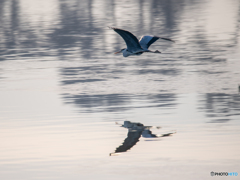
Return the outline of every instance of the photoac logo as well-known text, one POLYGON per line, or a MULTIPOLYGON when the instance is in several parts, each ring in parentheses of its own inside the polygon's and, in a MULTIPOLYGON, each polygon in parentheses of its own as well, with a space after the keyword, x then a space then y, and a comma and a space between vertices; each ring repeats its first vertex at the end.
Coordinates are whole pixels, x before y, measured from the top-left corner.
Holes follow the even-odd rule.
POLYGON ((236 172, 213 172, 213 170, 210 174, 212 175, 210 176, 238 176, 238 173, 236 172))

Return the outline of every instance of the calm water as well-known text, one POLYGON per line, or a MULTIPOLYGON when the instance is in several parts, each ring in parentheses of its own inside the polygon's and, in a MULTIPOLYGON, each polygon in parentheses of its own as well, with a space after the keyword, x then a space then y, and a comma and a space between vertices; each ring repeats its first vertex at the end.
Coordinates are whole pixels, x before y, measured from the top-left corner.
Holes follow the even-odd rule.
POLYGON ((0 0, 0 166, 0 179, 14 180, 55 179, 62 180, 91 179, 212 179, 210 172, 240 172, 240 97, 238 87, 240 82, 240 0, 221 0, 191 1, 187 0, 169 1, 151 0, 153 1, 137 0, 133 1, 95 0, 0 0), (124 58, 112 53, 125 47, 124 40, 117 34, 106 26, 119 27, 130 31, 139 37, 145 34, 151 34, 175 39, 176 43, 159 40, 149 48, 153 50, 159 49, 163 54, 145 54, 135 57, 124 58), (161 126, 161 129, 152 129, 153 134, 162 134, 177 131, 172 136, 155 139, 141 138, 130 150, 117 156, 108 156, 130 136, 127 129, 120 126, 125 120, 142 123, 147 126, 161 126))

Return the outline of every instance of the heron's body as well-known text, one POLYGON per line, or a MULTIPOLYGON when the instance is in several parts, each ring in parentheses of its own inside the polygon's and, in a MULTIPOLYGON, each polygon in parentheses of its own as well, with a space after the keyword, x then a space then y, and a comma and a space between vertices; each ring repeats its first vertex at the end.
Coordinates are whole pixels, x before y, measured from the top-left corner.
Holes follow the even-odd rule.
POLYGON ((114 54, 120 53, 122 52, 124 57, 126 57, 134 55, 140 55, 145 52, 157 53, 161 53, 161 52, 157 50, 155 51, 148 50, 149 46, 159 39, 162 39, 174 42, 173 40, 166 38, 155 36, 148 35, 144 36, 141 37, 139 41, 132 33, 131 33, 125 30, 109 27, 112 29, 120 35, 124 40, 127 46, 127 48, 122 49, 114 54))
POLYGON ((123 51, 122 52, 124 57, 127 57, 133 55, 140 55, 144 52, 139 52, 133 53, 129 51, 127 50, 129 49, 123 49, 123 51))

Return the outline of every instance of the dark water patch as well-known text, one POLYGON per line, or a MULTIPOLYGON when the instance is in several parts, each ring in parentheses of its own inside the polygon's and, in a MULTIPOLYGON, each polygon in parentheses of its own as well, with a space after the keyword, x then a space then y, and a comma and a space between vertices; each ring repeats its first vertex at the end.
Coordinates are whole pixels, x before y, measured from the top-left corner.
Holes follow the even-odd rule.
POLYGON ((215 119, 217 120, 212 120, 209 122, 206 123, 226 123, 230 121, 232 119, 215 119))
POLYGON ((157 105, 158 107, 163 106, 169 107, 171 106, 175 106, 178 104, 175 102, 177 99, 177 98, 176 94, 172 93, 160 93, 162 94, 157 94, 147 95, 146 97, 151 103, 152 104, 159 104, 157 105))
POLYGON ((95 65, 91 66, 87 66, 77 67, 72 67, 62 68, 61 71, 62 75, 64 75, 75 74, 75 75, 79 73, 83 73, 85 74, 93 72, 98 72, 98 73, 106 70, 107 66, 108 65, 102 66, 95 65))
POLYGON ((202 74, 219 74, 228 73, 225 71, 213 71, 203 70, 199 70, 201 71, 196 71, 194 72, 198 72, 202 74))
POLYGON ((161 82, 166 80, 153 80, 156 81, 158 81, 161 82))
POLYGON ((60 69, 61 74, 63 78, 63 79, 67 79, 66 80, 62 80, 63 84, 71 84, 78 81, 79 82, 89 82, 100 81, 104 81, 110 78, 111 79, 119 79, 118 75, 124 74, 125 72, 125 70, 121 69, 113 68, 115 67, 110 67, 106 64, 107 65, 95 65, 91 66, 73 67, 69 67, 60 69), (101 75, 101 79, 100 77, 101 75))
POLYGON ((162 75, 175 76, 179 75, 181 72, 180 70, 172 68, 172 69, 170 68, 168 69, 144 69, 138 70, 137 69, 136 74, 142 74, 140 75, 145 74, 158 74, 162 75))
POLYGON ((176 94, 172 94, 164 93, 165 94, 144 95, 122 94, 99 94, 93 95, 81 94, 77 95, 69 94, 63 94, 62 96, 66 104, 74 104, 82 110, 80 111, 87 112, 105 112, 103 111, 109 112, 126 111, 131 109, 146 108, 173 108, 177 106, 176 100, 177 98, 176 94))
POLYGON ((105 107, 118 106, 128 104, 130 104, 131 100, 131 95, 123 94, 109 94, 87 95, 75 95, 67 94, 69 95, 65 95, 64 98, 66 103, 73 103, 80 107, 86 108, 105 107))
POLYGON ((103 79, 85 79, 79 80, 80 79, 76 80, 65 80, 61 82, 66 85, 80 83, 86 83, 93 82, 102 81, 106 81, 103 79))
MULTIPOLYGON (((215 93, 209 93, 201 95, 199 103, 200 103, 198 109, 205 112, 206 117, 215 119, 217 118, 221 119, 221 117, 233 117, 233 119, 236 113, 238 116, 240 109, 240 99, 239 95, 235 94, 215 93)), ((224 121, 222 122, 226 122, 228 121, 224 121)))

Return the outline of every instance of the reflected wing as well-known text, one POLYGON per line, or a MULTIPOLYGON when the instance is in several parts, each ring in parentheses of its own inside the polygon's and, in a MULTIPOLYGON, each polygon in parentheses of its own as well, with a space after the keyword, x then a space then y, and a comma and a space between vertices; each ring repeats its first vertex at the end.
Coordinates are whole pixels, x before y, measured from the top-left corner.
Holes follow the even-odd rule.
POLYGON ((159 39, 167 40, 170 41, 174 42, 174 41, 168 38, 166 38, 155 36, 145 35, 147 36, 142 36, 139 41, 140 44, 143 49, 148 49, 150 46, 152 44, 159 39))
POLYGON ((142 136, 146 138, 154 138, 158 136, 154 134, 152 134, 152 133, 149 129, 145 129, 142 133, 142 136))
POLYGON ((149 129, 145 129, 142 133, 142 136, 145 138, 152 138, 163 137, 172 136, 170 135, 177 133, 175 132, 167 133, 159 135, 157 134, 152 134, 152 133, 149 129))
POLYGON ((175 132, 171 133, 162 134, 161 137, 163 137, 172 136, 170 135, 177 133, 175 132))
POLYGON ((120 35, 124 40, 127 46, 128 51, 132 52, 133 53, 138 52, 144 50, 141 48, 141 44, 140 46, 138 39, 131 33, 125 30, 120 29, 111 27, 108 27, 112 29, 120 35))
POLYGON ((140 137, 141 137, 142 131, 143 130, 133 130, 135 131, 129 130, 127 138, 125 139, 122 145, 121 145, 117 148, 116 149, 114 153, 116 153, 125 152, 131 148, 138 142, 140 137))

